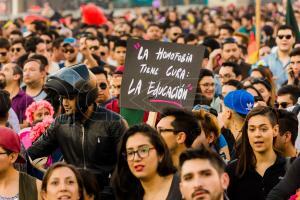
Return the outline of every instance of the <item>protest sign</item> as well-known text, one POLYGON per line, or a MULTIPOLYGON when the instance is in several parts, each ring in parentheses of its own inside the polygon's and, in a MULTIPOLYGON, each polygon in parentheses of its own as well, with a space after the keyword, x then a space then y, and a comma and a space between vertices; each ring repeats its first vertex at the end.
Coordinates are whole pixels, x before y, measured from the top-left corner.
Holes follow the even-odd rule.
POLYGON ((169 106, 182 107, 189 109, 192 109, 197 87, 198 77, 204 53, 204 47, 201 45, 195 46, 164 42, 129 39, 127 43, 127 49, 124 75, 123 75, 121 91, 120 102, 121 107, 159 112, 165 107, 169 106))

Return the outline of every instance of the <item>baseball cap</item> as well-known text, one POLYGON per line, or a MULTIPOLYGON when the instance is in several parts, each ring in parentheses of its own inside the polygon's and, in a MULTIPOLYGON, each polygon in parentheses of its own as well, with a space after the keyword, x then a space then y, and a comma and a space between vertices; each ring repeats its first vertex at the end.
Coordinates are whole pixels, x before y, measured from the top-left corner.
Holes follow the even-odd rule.
POLYGON ((73 47, 77 47, 78 45, 77 40, 75 38, 71 37, 67 38, 66 37, 63 41, 63 46, 66 46, 67 44, 73 46, 73 47))
MULTIPOLYGON (((0 146, 5 149, 12 152, 16 153, 20 153, 21 148, 21 144, 19 136, 11 129, 4 127, 0 127, 0 146)), ((18 159, 15 161, 19 163, 24 163, 25 161, 25 159, 19 154, 18 159)))
POLYGON ((226 96, 225 95, 224 102, 225 106, 231 109, 237 113, 239 114, 246 115, 250 112, 253 107, 254 103, 254 97, 249 93, 245 90, 237 90, 229 92, 226 96))

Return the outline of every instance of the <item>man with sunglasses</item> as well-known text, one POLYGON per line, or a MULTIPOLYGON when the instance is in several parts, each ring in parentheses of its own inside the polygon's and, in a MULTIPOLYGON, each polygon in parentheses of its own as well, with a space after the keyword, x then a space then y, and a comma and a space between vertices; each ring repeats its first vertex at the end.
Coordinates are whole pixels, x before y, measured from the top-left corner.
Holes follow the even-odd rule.
POLYGON ((276 36, 276 43, 277 47, 276 51, 267 56, 262 60, 264 66, 269 66, 271 70, 276 81, 277 88, 280 88, 282 84, 286 82, 288 79, 287 74, 285 69, 289 63, 290 61, 290 54, 293 48, 293 46, 295 42, 295 34, 293 31, 292 27, 288 25, 282 25, 278 28, 276 36))
POLYGON ((0 70, 1 68, 4 64, 5 64, 9 62, 9 55, 8 55, 10 47, 10 44, 8 40, 4 38, 0 38, 0 70))
POLYGON ((101 106, 105 107, 108 104, 113 100, 116 98, 111 98, 110 92, 109 89, 109 83, 107 73, 105 70, 99 67, 95 67, 91 69, 91 72, 96 76, 98 89, 98 98, 96 99, 96 103, 101 106))
POLYGON ((24 41, 22 40, 14 40, 11 45, 10 52, 10 57, 12 62, 16 62, 20 57, 26 54, 26 51, 24 45, 24 41))
POLYGON ((60 68, 67 67, 74 65, 78 63, 77 58, 77 57, 79 50, 79 46, 76 39, 74 38, 65 38, 62 45, 63 49, 63 53, 65 60, 65 62, 61 64, 60 63, 60 68))
POLYGON ((296 86, 292 85, 285 85, 278 90, 277 95, 277 107, 280 109, 286 109, 286 108, 294 106, 297 102, 297 101, 300 96, 300 88, 296 86))
POLYGON ((177 26, 174 26, 170 27, 167 31, 167 39, 170 43, 171 42, 175 43, 178 37, 182 34, 182 30, 181 27, 177 26))

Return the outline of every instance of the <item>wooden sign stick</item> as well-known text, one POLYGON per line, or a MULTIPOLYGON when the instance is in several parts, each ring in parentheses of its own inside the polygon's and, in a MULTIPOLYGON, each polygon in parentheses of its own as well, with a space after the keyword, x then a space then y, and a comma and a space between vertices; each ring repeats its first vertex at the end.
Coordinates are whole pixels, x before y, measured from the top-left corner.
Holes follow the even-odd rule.
POLYGON ((155 128, 155 125, 157 118, 158 113, 156 112, 149 112, 149 114, 148 119, 146 123, 151 126, 155 128))

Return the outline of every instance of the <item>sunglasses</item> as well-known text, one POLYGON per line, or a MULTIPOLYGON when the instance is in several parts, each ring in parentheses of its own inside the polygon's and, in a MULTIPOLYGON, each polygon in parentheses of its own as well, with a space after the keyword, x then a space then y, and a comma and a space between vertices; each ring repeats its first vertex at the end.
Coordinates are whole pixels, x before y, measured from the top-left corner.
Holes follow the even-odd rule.
POLYGON ((73 53, 76 51, 73 49, 64 49, 63 51, 64 53, 68 53, 68 52, 72 54, 73 53))
POLYGON ((279 35, 277 36, 280 40, 284 38, 288 39, 288 40, 292 38, 292 35, 279 35))
POLYGON ((279 108, 280 107, 285 109, 285 107, 286 109, 289 103, 287 102, 282 102, 280 103, 276 103, 273 105, 277 108, 279 108))
POLYGON ((107 84, 103 82, 99 84, 99 87, 103 90, 105 90, 107 88, 107 84))
POLYGON ((100 52, 101 57, 102 56, 105 56, 107 54, 104 52, 100 52))
POLYGON ((179 33, 173 33, 173 36, 177 36, 181 34, 179 33))
POLYGON ((12 47, 11 52, 20 52, 21 50, 21 48, 13 48, 12 47))
POLYGON ((0 55, 4 57, 5 56, 7 55, 7 52, 0 52, 0 55))
POLYGON ((93 51, 97 51, 99 48, 99 46, 91 46, 89 49, 93 51))
POLYGON ((44 43, 49 44, 51 43, 51 40, 44 40, 44 43))

